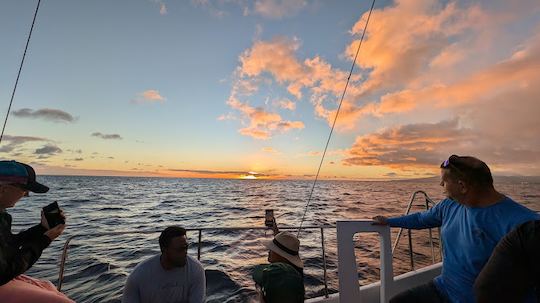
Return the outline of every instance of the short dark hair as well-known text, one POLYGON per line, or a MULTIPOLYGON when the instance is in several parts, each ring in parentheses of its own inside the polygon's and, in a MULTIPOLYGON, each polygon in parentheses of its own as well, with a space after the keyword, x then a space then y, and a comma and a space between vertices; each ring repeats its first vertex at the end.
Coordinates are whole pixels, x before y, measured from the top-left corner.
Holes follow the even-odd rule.
POLYGON ((449 171, 451 178, 464 181, 473 186, 484 188, 493 186, 493 178, 490 170, 486 163, 472 156, 463 156, 451 155, 448 159, 442 163, 440 167, 449 171))
POLYGON ((178 237, 185 236, 187 231, 183 228, 178 226, 171 226, 164 229, 159 238, 159 244, 161 249, 167 248, 173 238, 178 237))

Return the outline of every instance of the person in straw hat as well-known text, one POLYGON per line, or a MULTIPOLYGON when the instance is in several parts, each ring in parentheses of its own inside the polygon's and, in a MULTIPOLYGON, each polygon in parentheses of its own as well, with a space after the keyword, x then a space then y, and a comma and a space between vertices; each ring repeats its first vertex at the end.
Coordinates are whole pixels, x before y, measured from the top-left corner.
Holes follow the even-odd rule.
POLYGON ((265 247, 269 249, 268 258, 269 264, 256 266, 253 272, 253 278, 256 283, 260 302, 269 303, 279 302, 280 303, 295 303, 304 301, 305 291, 303 281, 303 263, 299 255, 300 242, 296 236, 289 232, 279 232, 274 219, 274 239, 264 243, 265 247))

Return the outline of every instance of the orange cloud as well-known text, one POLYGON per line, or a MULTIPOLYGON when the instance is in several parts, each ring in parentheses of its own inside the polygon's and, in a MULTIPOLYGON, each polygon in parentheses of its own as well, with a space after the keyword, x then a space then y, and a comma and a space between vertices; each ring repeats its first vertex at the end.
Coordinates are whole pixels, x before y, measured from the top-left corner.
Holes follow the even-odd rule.
POLYGON ((241 102, 234 98, 230 98, 227 103, 233 108, 241 112, 245 118, 249 120, 249 126, 241 129, 238 131, 243 135, 250 136, 256 139, 260 139, 264 140, 270 138, 273 132, 277 132, 281 133, 286 132, 292 129, 301 129, 305 127, 302 121, 284 121, 279 114, 268 112, 261 108, 255 108, 241 102))
POLYGON ((152 90, 147 90, 143 92, 138 94, 135 99, 132 100, 132 103, 140 104, 145 103, 154 103, 158 102, 163 103, 167 99, 160 95, 159 91, 151 89, 152 90))
POLYGON ((281 154, 280 152, 271 147, 265 147, 261 150, 264 152, 272 154, 281 154))
POLYGON ((296 109, 296 103, 288 99, 283 99, 285 100, 280 100, 276 102, 277 106, 281 107, 279 108, 287 109, 293 111, 296 109))
POLYGON ((426 166, 435 165, 443 160, 455 150, 459 150, 460 146, 471 144, 474 137, 469 129, 463 128, 459 126, 458 119, 436 123, 414 124, 391 128, 375 133, 357 137, 354 144, 349 151, 349 156, 342 161, 346 165, 363 165, 367 166, 378 165, 394 167, 411 166, 426 166))
POLYGON ((371 114, 377 116, 393 113, 400 113, 409 112, 419 107, 425 106, 442 107, 456 107, 479 102, 483 100, 497 100, 496 96, 510 90, 529 90, 534 87, 530 84, 537 83, 540 78, 540 34, 529 41, 526 47, 517 51, 508 59, 476 72, 455 82, 446 84, 435 84, 417 89, 407 89, 386 94, 381 97, 379 102, 370 103, 362 107, 355 108, 356 119, 365 114, 371 114))

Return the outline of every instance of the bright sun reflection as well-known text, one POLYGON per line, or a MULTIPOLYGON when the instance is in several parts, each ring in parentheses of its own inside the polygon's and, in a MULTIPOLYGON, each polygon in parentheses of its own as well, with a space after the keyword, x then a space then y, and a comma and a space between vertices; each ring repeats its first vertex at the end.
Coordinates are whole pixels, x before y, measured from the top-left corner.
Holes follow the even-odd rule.
POLYGON ((247 179, 251 180, 256 179, 258 178, 252 175, 246 175, 239 177, 242 179, 247 179))

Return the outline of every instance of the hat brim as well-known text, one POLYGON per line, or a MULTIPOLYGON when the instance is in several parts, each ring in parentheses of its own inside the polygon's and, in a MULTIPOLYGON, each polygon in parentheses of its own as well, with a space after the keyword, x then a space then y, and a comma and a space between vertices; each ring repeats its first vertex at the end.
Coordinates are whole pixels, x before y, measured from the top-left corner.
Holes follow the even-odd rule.
POLYGON ((46 193, 49 189, 50 188, 46 186, 37 182, 28 182, 27 184, 23 184, 22 187, 27 190, 36 193, 46 193))
POLYGON ((292 255, 286 252, 273 243, 273 241, 266 241, 263 243, 265 247, 283 257, 289 261, 294 265, 299 268, 303 268, 304 266, 302 261, 299 256, 300 255, 292 255))

